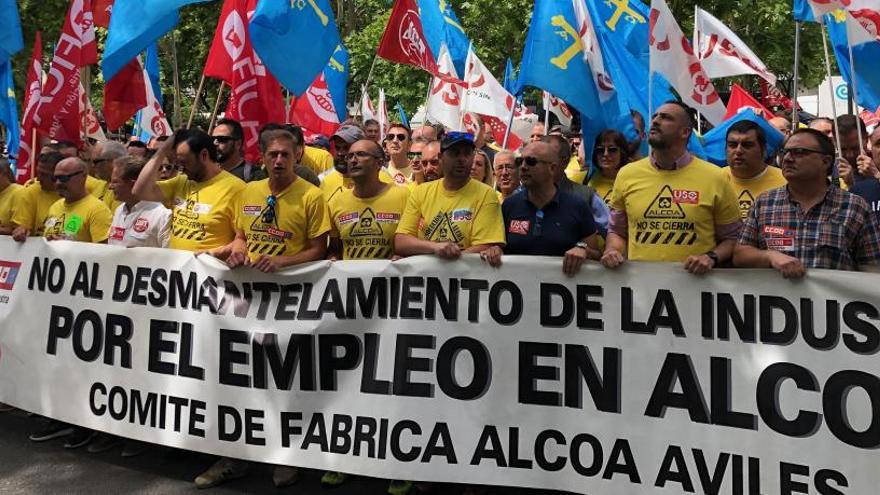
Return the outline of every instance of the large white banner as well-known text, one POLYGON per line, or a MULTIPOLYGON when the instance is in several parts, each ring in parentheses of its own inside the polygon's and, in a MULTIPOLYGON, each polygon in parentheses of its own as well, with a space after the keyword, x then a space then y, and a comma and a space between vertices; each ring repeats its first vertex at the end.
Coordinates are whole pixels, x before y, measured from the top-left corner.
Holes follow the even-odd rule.
POLYGON ((690 276, 679 265, 631 263, 615 272, 590 264, 574 279, 562 276, 560 259, 507 257, 502 268, 492 269, 471 258, 449 263, 428 256, 395 262, 318 262, 282 274, 266 275, 245 269, 230 271, 214 259, 169 250, 125 249, 37 239, 20 244, 0 239, 0 401, 53 418, 139 440, 244 459, 383 477, 559 489, 588 494, 659 493, 704 493, 708 494, 875 493, 880 483, 877 448, 880 443, 880 371, 877 296, 878 275, 814 270, 803 281, 786 281, 771 270, 716 271, 705 277, 690 276))

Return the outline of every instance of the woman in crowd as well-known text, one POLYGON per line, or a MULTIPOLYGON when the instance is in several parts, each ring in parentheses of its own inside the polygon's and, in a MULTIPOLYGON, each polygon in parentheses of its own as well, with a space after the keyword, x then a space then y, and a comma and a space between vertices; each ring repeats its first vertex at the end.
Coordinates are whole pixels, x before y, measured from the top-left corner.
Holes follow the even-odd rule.
POLYGON ((484 183, 492 187, 494 175, 491 166, 491 161, 488 155, 484 151, 476 150, 471 170, 471 178, 484 183))
POLYGON ((631 160, 627 146, 627 142, 623 134, 616 130, 606 129, 597 136, 592 155, 592 162, 598 169, 598 173, 594 174, 589 181, 588 185, 593 188, 600 197, 608 204, 611 198, 611 193, 618 171, 631 160))

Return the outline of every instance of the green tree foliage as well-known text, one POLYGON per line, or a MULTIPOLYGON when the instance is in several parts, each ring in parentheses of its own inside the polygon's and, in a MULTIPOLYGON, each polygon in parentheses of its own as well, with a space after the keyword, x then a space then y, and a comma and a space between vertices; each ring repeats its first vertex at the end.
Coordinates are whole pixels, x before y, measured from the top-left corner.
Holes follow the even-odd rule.
MULTIPOLYGON (((371 67, 370 94, 375 101, 379 86, 385 89, 389 110, 398 100, 411 115, 426 99, 430 75, 419 70, 377 59, 375 52, 391 11, 391 0, 331 0, 345 42, 351 53, 351 75, 348 98, 351 104, 357 103, 371 67)), ((780 79, 779 87, 790 93, 793 63, 794 24, 791 15, 791 0, 667 0, 686 33, 691 32, 694 7, 696 3, 726 23, 754 50, 780 79)), ((533 4, 531 0, 450 0, 478 55, 500 80, 508 56, 517 64, 521 56, 533 4)), ((174 35, 175 45, 167 35, 159 42, 166 115, 174 117, 173 50, 176 46, 178 75, 180 84, 180 114, 184 123, 190 113, 222 4, 219 0, 183 8, 181 21, 174 35)), ((44 63, 47 67, 69 5, 69 0, 18 0, 26 47, 14 60, 16 86, 20 98, 25 82, 27 65, 35 32, 39 29, 43 34, 44 63)), ((819 26, 812 24, 803 27, 800 72, 802 86, 814 87, 825 78, 819 26)), ((204 84, 196 122, 204 126, 217 98, 219 81, 209 79, 204 84)), ((91 67, 93 105, 100 109, 102 96, 100 68, 91 67)), ((716 82, 722 91, 731 82, 738 82, 756 91, 757 83, 753 76, 716 82)), ((99 46, 103 43, 104 33, 99 32, 99 46)), ((225 98, 221 102, 221 111, 225 104, 225 98)))

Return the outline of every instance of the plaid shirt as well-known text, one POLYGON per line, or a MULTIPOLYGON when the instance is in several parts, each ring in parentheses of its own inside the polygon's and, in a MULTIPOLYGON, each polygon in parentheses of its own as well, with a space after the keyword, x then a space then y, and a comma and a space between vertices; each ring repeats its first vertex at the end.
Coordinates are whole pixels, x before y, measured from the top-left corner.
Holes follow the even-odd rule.
POLYGON ((864 200, 860 197, 835 187, 828 187, 824 199, 806 213, 790 196, 787 186, 765 192, 756 200, 740 233, 739 243, 761 249, 773 249, 797 258, 808 268, 819 268, 845 270, 857 270, 860 265, 880 263, 880 225, 864 200))

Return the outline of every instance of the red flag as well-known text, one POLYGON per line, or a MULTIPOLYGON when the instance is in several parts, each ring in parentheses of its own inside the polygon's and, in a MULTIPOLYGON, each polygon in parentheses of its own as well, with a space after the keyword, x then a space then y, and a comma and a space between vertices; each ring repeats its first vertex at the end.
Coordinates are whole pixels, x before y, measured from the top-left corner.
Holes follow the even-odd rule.
POLYGON ((34 120, 38 130, 44 133, 51 139, 71 141, 77 143, 81 142, 80 132, 81 124, 78 108, 79 100, 80 68, 97 62, 95 37, 90 5, 84 4, 83 0, 72 0, 68 14, 65 20, 59 40, 56 46, 49 74, 45 82, 34 120))
POLYGON ((284 120, 284 103, 279 82, 270 74, 254 51, 248 35, 248 21, 256 6, 258 0, 226 0, 218 24, 214 39, 205 69, 205 75, 221 79, 231 86, 230 98, 224 117, 239 121, 244 129, 245 151, 245 159, 255 164, 260 159, 259 144, 259 129, 269 122, 280 123, 284 120))
POLYGON ((105 122, 108 130, 118 129, 140 109, 147 105, 145 80, 143 74, 143 69, 138 59, 133 59, 116 74, 105 86, 103 108, 105 122))
POLYGON ((291 105, 288 121, 300 126, 313 133, 329 136, 333 135, 340 126, 337 113, 323 74, 323 71, 302 96, 294 100, 291 105))
POLYGON ((744 108, 752 108, 756 114, 760 115, 767 119, 772 117, 773 113, 766 108, 744 89, 736 83, 732 85, 730 98, 727 105, 727 111, 724 118, 726 120, 735 115, 744 108))
POLYGON ((109 28, 110 17, 114 0, 92 0, 92 8, 95 25, 105 28, 109 28))
POLYGON ((394 3, 392 12, 377 51, 377 55, 388 60, 417 67, 438 76, 436 57, 432 53, 424 34, 418 7, 414 0, 399 0, 394 3))
POLYGON ((775 86, 771 86, 764 79, 759 79, 761 91, 761 101, 765 107, 773 108, 774 107, 781 107, 787 111, 791 111, 793 103, 792 103, 791 99, 775 86))
POLYGON ((35 36, 34 46, 27 76, 26 91, 23 102, 23 113, 20 148, 18 157, 17 182, 23 184, 31 178, 33 168, 36 164, 30 163, 35 155, 32 145, 35 134, 35 124, 34 119, 41 95, 41 86, 43 74, 42 63, 42 47, 41 34, 38 30, 35 36))

